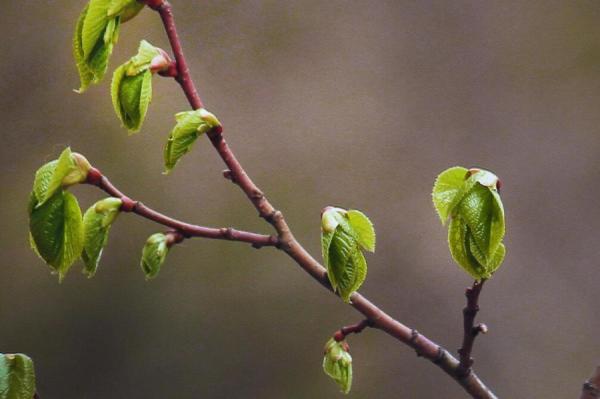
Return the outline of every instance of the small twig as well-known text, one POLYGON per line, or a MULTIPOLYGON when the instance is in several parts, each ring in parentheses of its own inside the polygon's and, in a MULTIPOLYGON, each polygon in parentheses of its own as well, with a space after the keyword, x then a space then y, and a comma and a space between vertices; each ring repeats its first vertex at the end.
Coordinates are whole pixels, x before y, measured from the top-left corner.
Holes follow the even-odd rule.
POLYGON ((132 200, 115 187, 98 169, 92 168, 88 173, 87 184, 95 185, 113 197, 120 198, 123 202, 121 209, 124 212, 131 212, 150 220, 175 230, 179 234, 174 237, 173 243, 179 242, 185 238, 196 237, 244 242, 249 243, 256 248, 279 245, 279 241, 276 236, 272 236, 237 230, 232 228, 213 228, 190 224, 172 218, 156 211, 145 205, 140 202, 132 200))
POLYGON ((358 334, 362 332, 365 328, 373 326, 373 322, 368 319, 364 319, 364 320, 352 325, 342 327, 342 328, 334 333, 333 338, 338 342, 343 341, 348 335, 353 334, 358 334))
POLYGON ((580 399, 596 399, 600 398, 600 365, 595 370, 591 377, 583 384, 580 399))
POLYGON ((478 300, 485 280, 479 281, 481 282, 475 281, 472 286, 466 289, 465 294, 467 300, 467 304, 463 310, 463 322, 464 332, 462 346, 458 351, 459 355, 460 363, 458 370, 459 377, 464 377, 471 373, 471 367, 474 361, 471 355, 475 339, 479 333, 487 333, 487 326, 483 324, 474 325, 474 321, 479 309, 478 300))

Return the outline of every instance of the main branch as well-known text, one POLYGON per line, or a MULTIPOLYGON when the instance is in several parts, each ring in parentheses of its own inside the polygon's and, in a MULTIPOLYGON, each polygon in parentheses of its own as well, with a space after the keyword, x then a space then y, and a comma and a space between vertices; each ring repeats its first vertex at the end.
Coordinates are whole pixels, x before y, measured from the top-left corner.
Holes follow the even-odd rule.
MULTIPOLYGON (((263 193, 252 181, 236 158, 223 136, 222 129, 215 129, 208 134, 212 144, 228 168, 226 176, 240 187, 258 211, 259 215, 271 224, 277 232, 279 241, 278 248, 284 251, 302 268, 323 286, 333 292, 328 280, 325 268, 308 253, 305 249, 294 237, 286 222, 282 213, 274 208, 263 193)), ((412 348, 421 356, 431 361, 443 370, 461 385, 474 399, 493 399, 497 397, 472 371, 466 375, 460 372, 460 362, 439 345, 393 318, 360 294, 355 292, 351 297, 351 305, 368 319, 374 328, 378 328, 412 348)), ((176 60, 177 72, 176 79, 193 109, 203 108, 203 103, 192 80, 177 32, 171 5, 167 0, 139 0, 160 14, 176 60)))

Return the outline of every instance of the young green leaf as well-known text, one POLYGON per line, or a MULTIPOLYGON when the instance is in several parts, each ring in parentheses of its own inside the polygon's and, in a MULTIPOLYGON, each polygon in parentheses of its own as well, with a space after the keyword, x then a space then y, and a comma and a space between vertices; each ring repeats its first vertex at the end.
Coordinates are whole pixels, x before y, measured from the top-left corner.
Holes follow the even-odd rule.
POLYGON ((357 210, 348 210, 347 216, 350 226, 355 233, 358 242, 362 248, 373 253, 375 251, 376 237, 374 228, 372 223, 365 214, 357 210))
POLYGON ((479 169, 469 169, 455 167, 443 172, 436 181, 433 192, 434 204, 443 224, 449 215, 451 219, 448 234, 448 241, 452 257, 461 267, 477 280, 490 278, 502 262, 505 254, 505 248, 502 242, 505 232, 504 209, 497 190, 498 186, 498 178, 491 172, 479 169))
POLYGON ((366 276, 367 270, 367 264, 356 240, 354 236, 345 231, 340 224, 334 233, 329 246, 328 259, 328 275, 334 288, 345 302, 349 302, 351 294, 361 286, 366 276))
POLYGON ((367 271, 367 264, 361 250, 375 251, 375 233, 372 223, 362 212, 354 210, 348 210, 332 207, 328 207, 323 211, 322 220, 321 238, 323 258, 329 280, 334 291, 338 293, 345 302, 349 302, 351 294, 359 289, 366 277, 367 271))
POLYGON ((84 248, 82 254, 82 258, 85 264, 84 273, 90 278, 94 276, 97 270, 102 251, 107 242, 110 228, 112 224, 118 215, 122 204, 122 199, 110 197, 97 202, 85 212, 83 219, 84 233, 84 248))
POLYGON ((324 351, 323 368, 324 372, 338 384, 342 392, 346 394, 350 393, 352 382, 352 358, 349 352, 349 345, 344 341, 337 342, 332 338, 326 343, 324 351))
POLYGON ((144 247, 142 252, 141 267, 146 276, 146 279, 152 279, 158 274, 169 250, 167 243, 167 236, 162 233, 156 233, 149 237, 144 247))
POLYGON ((111 93, 114 110, 124 126, 132 133, 139 131, 145 118, 152 96, 152 71, 151 69, 152 61, 157 58, 165 58, 163 52, 146 41, 141 41, 138 51, 138 54, 115 70, 111 86, 111 93))
POLYGON ((214 115, 204 109, 182 112, 175 115, 176 125, 170 134, 164 151, 165 173, 170 173, 177 163, 184 155, 190 151, 194 143, 198 137, 214 128, 219 127, 220 123, 214 115))
POLYGON ((77 200, 71 193, 59 190, 43 204, 39 207, 34 193, 31 198, 29 208, 31 241, 40 257, 59 275, 59 280, 62 281, 72 264, 81 256, 84 241, 82 216, 77 200))
POLYGON ((84 92, 92 84, 100 82, 106 73, 110 56, 118 39, 121 24, 134 17, 145 5, 135 0, 90 0, 80 15, 75 30, 73 42, 73 54, 76 61, 81 83, 79 93, 84 92))
POLYGON ((34 397, 36 391, 36 387, 34 367, 32 359, 23 354, 0 354, 0 399, 29 399, 34 397))
POLYGON ((471 251, 469 245, 471 238, 468 226, 462 221, 460 216, 451 219, 448 229, 448 242, 451 254, 456 263, 460 266, 470 275, 476 280, 480 280, 489 277, 483 265, 479 263, 471 251))
POLYGON ((43 205, 47 199, 54 195, 59 189, 85 181, 91 166, 85 157, 77 153, 72 153, 68 146, 61 154, 58 160, 52 161, 41 167, 36 173, 33 190, 37 200, 37 206, 43 205))
POLYGON ((434 205, 443 225, 444 225, 455 207, 473 184, 474 180, 468 183, 468 169, 461 167, 452 167, 441 173, 437 178, 435 182, 432 194, 434 205))

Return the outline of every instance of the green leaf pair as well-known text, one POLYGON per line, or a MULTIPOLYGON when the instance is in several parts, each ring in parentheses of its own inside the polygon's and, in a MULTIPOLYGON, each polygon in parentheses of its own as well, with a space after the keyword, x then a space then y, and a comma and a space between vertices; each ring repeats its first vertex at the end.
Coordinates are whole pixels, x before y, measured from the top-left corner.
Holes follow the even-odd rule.
POLYGON ((90 85, 100 82, 106 73, 110 56, 118 39, 120 24, 134 17, 145 6, 136 0, 90 0, 80 15, 76 26, 73 43, 73 52, 79 73, 81 85, 78 92, 84 92, 90 85))
POLYGON ((326 344, 324 351, 323 368, 324 372, 338 384, 343 393, 347 394, 350 392, 352 383, 352 358, 349 352, 349 345, 344 341, 337 342, 332 337, 326 344))
POLYGON ((453 167, 440 174, 436 180, 432 194, 434 205, 443 224, 450 218, 450 224, 448 230, 448 238, 449 246, 453 259, 476 280, 489 279, 502 263, 505 255, 505 247, 502 242, 505 234, 505 222, 504 209, 498 192, 499 180, 494 174, 488 171, 479 169, 468 169, 461 167, 453 167))
POLYGON ((23 354, 0 354, 0 399, 32 399, 36 391, 36 385, 34 367, 32 359, 23 354))
POLYGON ((36 173, 28 208, 31 247, 59 276, 59 280, 62 281, 74 262, 82 256, 85 263, 84 273, 91 277, 95 274, 102 250, 106 243, 110 226, 119 212, 122 200, 115 198, 109 198, 99 201, 88 210, 83 217, 76 197, 65 189, 74 184, 84 182, 91 167, 86 158, 68 148, 63 151, 58 159, 42 166, 36 173))
POLYGON ((374 252, 376 239, 373 226, 369 219, 361 211, 329 207, 322 214, 322 232, 321 236, 322 248, 322 253, 328 277, 332 287, 345 302, 349 302, 351 294, 359 289, 366 277, 367 271, 367 264, 363 254, 363 250, 374 252))
POLYGON ((57 160, 47 163, 38 170, 36 174, 28 208, 30 220, 30 242, 33 249, 54 271, 58 273, 61 280, 71 266, 79 257, 83 248, 83 226, 81 212, 76 198, 64 189, 71 185, 85 181, 90 167, 89 163, 82 155, 71 152, 70 148, 66 148, 57 160))
POLYGON ((116 69, 113 75, 111 93, 114 110, 124 126, 132 133, 139 131, 142 125, 152 98, 152 77, 154 70, 152 65, 167 65, 169 61, 165 53, 158 48, 143 40, 140 44, 137 55, 133 57, 127 62, 116 69))
POLYGON ((168 235, 161 233, 156 233, 149 237, 144 247, 142 252, 141 267, 146 276, 147 280, 154 278, 157 276, 165 260, 169 250, 168 239, 168 235))
POLYGON ((164 153, 165 173, 169 174, 181 158, 190 151, 193 145, 199 136, 221 125, 217 118, 211 113, 204 109, 177 113, 175 117, 176 121, 176 125, 170 134, 165 147, 164 153))

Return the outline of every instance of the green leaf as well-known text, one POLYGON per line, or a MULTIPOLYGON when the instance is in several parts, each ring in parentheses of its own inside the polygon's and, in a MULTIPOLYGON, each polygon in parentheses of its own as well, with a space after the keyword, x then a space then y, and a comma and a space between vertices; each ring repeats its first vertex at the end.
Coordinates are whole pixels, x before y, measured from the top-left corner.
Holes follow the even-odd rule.
POLYGON ((83 23, 82 32, 82 47, 85 60, 91 57, 92 53, 100 40, 104 40, 104 33, 110 19, 108 15, 108 8, 109 10, 111 0, 90 0, 88 4, 88 9, 83 23))
POLYGON ((375 251, 376 237, 374 228, 372 223, 365 214, 357 210, 349 210, 346 215, 350 226, 354 232, 358 242, 362 248, 373 253, 375 251))
POLYGON ((432 194, 434 205, 442 223, 445 224, 452 211, 469 189, 469 185, 464 185, 468 178, 468 169, 461 167, 452 167, 439 174, 435 182, 432 194))
POLYGON ((151 66, 153 58, 161 56, 160 50, 144 40, 142 40, 139 47, 137 55, 133 57, 127 62, 116 69, 113 75, 111 87, 111 94, 114 110, 124 126, 132 133, 139 131, 146 116, 148 108, 152 98, 152 75, 151 66))
POLYGON ((71 152, 70 148, 66 148, 61 154, 58 160, 52 161, 41 167, 36 173, 33 189, 37 202, 37 206, 41 206, 49 198, 60 189, 71 185, 80 183, 86 180, 88 172, 91 166, 87 160, 80 154, 71 152))
POLYGON ((84 273, 90 278, 94 276, 97 270, 102 251, 107 242, 110 228, 119 213, 123 201, 118 198, 110 197, 97 202, 85 212, 83 219, 84 233, 84 248, 82 254, 82 258, 85 264, 84 273))
POLYGON ((146 115, 147 111, 152 95, 152 88, 151 83, 152 75, 150 71, 145 71, 137 75, 131 76, 127 76, 121 68, 118 68, 113 76, 113 84, 112 88, 114 109, 123 125, 132 133, 139 131, 146 115))
POLYGON ((62 280, 74 262, 81 256, 84 241, 82 215, 76 198, 70 193, 61 190, 57 192, 42 205, 37 207, 37 200, 33 198, 30 205, 30 232, 33 244, 37 253, 53 270, 59 274, 59 280, 62 280))
POLYGON ((112 0, 107 13, 108 17, 113 17, 119 15, 122 23, 126 22, 134 17, 144 8, 144 4, 136 0, 112 0))
POLYGON ((204 109, 199 110, 183 112, 176 114, 176 125, 170 134, 164 151, 165 173, 168 174, 183 156, 190 151, 194 143, 198 137, 216 127, 220 126, 220 123, 214 115, 204 109))
POLYGON ((167 236, 162 233, 156 233, 149 237, 144 247, 142 252, 141 267, 145 274, 147 279, 151 279, 157 276, 169 250, 167 243, 167 236))
POLYGON ((352 358, 348 350, 348 345, 345 341, 337 342, 333 339, 330 339, 326 344, 325 349, 325 353, 323 361, 323 371, 336 382, 343 393, 347 394, 351 391, 353 373, 352 372, 352 358))
POLYGON ((33 189, 38 202, 37 206, 40 206, 45 203, 47 199, 51 197, 61 188, 63 179, 75 168, 75 164, 71 157, 71 152, 70 148, 66 148, 61 154, 58 160, 52 161, 41 167, 36 173, 33 189))
POLYGON ((35 373, 32 359, 23 354, 0 354, 0 399, 30 399, 34 397, 36 390, 35 373))
POLYGON ((493 189, 476 184, 472 190, 466 195, 460 203, 458 211, 469 227, 476 243, 487 261, 496 251, 503 238, 505 231, 503 211, 500 210, 496 199, 492 193, 493 189))
POLYGON ((367 271, 367 267, 365 259, 360 250, 358 243, 353 235, 347 232, 342 225, 338 225, 334 233, 330 243, 326 265, 329 279, 334 290, 338 292, 341 298, 346 302, 350 302, 350 296, 363 284, 367 271))
POLYGON ((131 76, 137 75, 150 69, 152 61, 154 58, 161 55, 161 53, 159 49, 148 42, 142 39, 138 48, 138 53, 133 57, 126 63, 127 67, 126 75, 131 76))
POLYGON ((89 8, 87 4, 79 17, 76 27, 73 40, 73 52, 80 78, 80 88, 77 92, 81 93, 88 89, 90 84, 94 82, 95 76, 93 71, 89 67, 84 54, 83 49, 82 38, 83 24, 89 8))
POLYGON ((80 77, 81 85, 78 91, 80 93, 84 92, 92 83, 98 83, 104 76, 108 66, 108 62, 114 46, 118 39, 121 20, 121 16, 111 17, 108 16, 108 10, 111 0, 91 0, 84 9, 78 21, 75 31, 73 45, 73 51, 80 77))
POLYGON ((448 230, 448 242, 451 254, 456 263, 460 266, 470 275, 477 280, 489 277, 483 265, 479 263, 472 253, 469 247, 469 241, 470 235, 469 228, 466 223, 462 220, 460 216, 454 217, 456 218, 451 219, 448 230))

